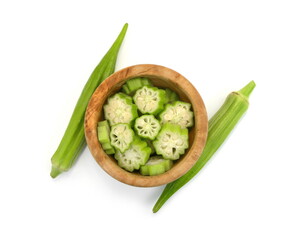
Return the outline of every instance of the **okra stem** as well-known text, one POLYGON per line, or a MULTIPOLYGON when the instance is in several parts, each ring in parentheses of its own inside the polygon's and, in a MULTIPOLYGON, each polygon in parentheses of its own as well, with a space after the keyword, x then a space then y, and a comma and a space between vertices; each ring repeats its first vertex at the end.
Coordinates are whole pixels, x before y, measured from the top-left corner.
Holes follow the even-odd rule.
POLYGON ((124 24, 123 28, 115 41, 109 50, 105 55, 100 62, 96 67, 89 78, 78 100, 70 120, 68 126, 60 143, 56 151, 51 159, 52 163, 52 169, 50 175, 54 178, 64 171, 70 169, 81 152, 86 144, 85 140, 84 129, 84 120, 86 108, 93 93, 100 83, 110 75, 114 72, 117 58, 119 50, 125 36, 127 30, 128 24, 124 24))
POLYGON ((244 87, 239 91, 230 93, 221 107, 216 113, 209 121, 209 125, 207 141, 203 152, 195 165, 184 175, 178 179, 171 183, 167 184, 161 195, 157 201, 153 209, 154 213, 158 211, 170 197, 195 176, 203 167, 222 144, 240 119, 248 108, 248 98, 252 92, 256 85, 254 81, 251 81, 244 87))
POLYGON ((254 81, 250 81, 247 85, 237 92, 239 93, 244 96, 244 97, 248 99, 248 98, 252 92, 256 85, 254 81))

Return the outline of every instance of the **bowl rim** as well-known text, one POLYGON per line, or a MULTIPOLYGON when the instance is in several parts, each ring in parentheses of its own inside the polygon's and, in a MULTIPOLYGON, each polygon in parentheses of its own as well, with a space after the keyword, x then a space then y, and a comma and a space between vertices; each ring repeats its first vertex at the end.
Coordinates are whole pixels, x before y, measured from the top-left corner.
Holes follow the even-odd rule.
POLYGON ((86 141, 89 149, 92 155, 101 168, 111 176, 121 182, 130 185, 140 187, 152 187, 167 184, 177 179, 186 173, 197 161, 202 152, 206 142, 208 131, 208 121, 207 112, 203 100, 199 93, 189 80, 179 73, 169 68, 160 65, 150 64, 138 64, 123 68, 117 71, 104 80, 95 90, 88 104, 85 115, 84 125, 86 141), (181 90, 189 91, 189 95, 185 95, 191 100, 190 102, 194 111, 195 129, 194 140, 182 160, 168 171, 162 174, 155 176, 144 176, 136 173, 132 173, 125 170, 118 166, 116 162, 111 161, 112 158, 105 153, 100 144, 97 137, 97 125, 103 106, 107 99, 113 91, 112 88, 121 88, 122 84, 127 80, 139 76, 159 78, 168 80, 178 87, 181 86, 181 90))

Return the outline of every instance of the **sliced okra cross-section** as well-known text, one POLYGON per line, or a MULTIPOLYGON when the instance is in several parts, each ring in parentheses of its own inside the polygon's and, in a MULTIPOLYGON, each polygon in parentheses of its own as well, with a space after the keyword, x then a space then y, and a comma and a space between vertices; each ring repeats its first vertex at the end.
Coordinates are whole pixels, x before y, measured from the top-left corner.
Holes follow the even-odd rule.
POLYGON ((190 109, 192 104, 180 101, 176 101, 170 104, 166 104, 164 111, 161 112, 159 116, 161 121, 161 124, 168 123, 178 124, 179 125, 183 128, 188 127, 192 127, 194 123, 193 118, 193 113, 190 109))
POLYGON ((144 86, 136 91, 135 95, 134 95, 133 99, 139 110, 142 114, 151 114, 155 115, 159 113, 164 109, 164 105, 166 102, 166 94, 165 90, 154 87, 144 86))
POLYGON ((161 128, 161 126, 158 120, 152 115, 142 115, 142 116, 136 119, 135 122, 134 127, 137 133, 140 137, 152 140, 156 139, 155 138, 158 134, 161 128))
POLYGON ((116 149, 123 153, 124 152, 129 148, 131 143, 133 142, 134 136, 134 132, 128 124, 120 123, 122 124, 117 124, 111 127, 110 137, 111 139, 111 145, 115 147, 115 149, 116 149))
POLYGON ((162 127, 155 141, 153 141, 153 144, 157 154, 162 155, 165 159, 176 160, 180 158, 180 155, 184 154, 186 149, 189 147, 188 138, 188 129, 186 128, 182 128, 178 125, 177 124, 165 123, 162 127))
POLYGON ((133 104, 131 97, 123 93, 117 93, 115 94, 109 98, 107 104, 104 105, 104 113, 105 117, 109 122, 111 126, 121 123, 126 123, 131 124, 138 115, 137 108, 138 107, 133 104))
POLYGON ((128 149, 123 153, 119 151, 116 151, 115 156, 114 154, 116 160, 118 161, 118 165, 126 170, 131 172, 139 169, 141 165, 145 165, 145 164, 149 158, 151 151, 146 142, 141 140, 139 137, 135 137, 134 140, 130 146, 130 148, 128 149))

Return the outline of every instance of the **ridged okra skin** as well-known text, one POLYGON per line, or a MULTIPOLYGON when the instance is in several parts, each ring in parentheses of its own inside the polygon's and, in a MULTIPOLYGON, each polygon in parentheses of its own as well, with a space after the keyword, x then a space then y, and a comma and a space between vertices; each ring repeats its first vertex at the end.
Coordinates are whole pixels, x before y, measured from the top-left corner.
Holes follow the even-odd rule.
POLYGON ((128 24, 125 24, 123 28, 115 41, 109 50, 96 67, 89 78, 78 100, 70 120, 68 126, 60 143, 56 151, 51 159, 52 165, 52 169, 50 175, 54 178, 64 171, 69 170, 72 166, 75 160, 81 152, 86 144, 84 132, 84 120, 86 108, 91 97, 93 93, 100 83, 114 72, 117 58, 119 50, 125 36, 127 30, 128 24))
POLYGON ((202 154, 195 165, 184 175, 178 179, 171 183, 167 184, 161 195, 157 201, 153 209, 154 213, 158 211, 169 198, 183 186, 193 178, 203 167, 222 144, 228 136, 240 119, 244 114, 248 108, 249 104, 248 98, 252 92, 256 85, 254 81, 252 81, 239 91, 230 93, 221 107, 216 113, 209 121, 208 135, 205 147, 202 154))
POLYGON ((167 88, 165 89, 166 93, 166 103, 171 103, 175 101, 178 101, 179 99, 179 98, 178 94, 171 90, 172 89, 167 88))
POLYGON ((122 91, 127 94, 131 96, 133 96, 136 91, 137 90, 142 87, 145 86, 153 86, 151 82, 148 78, 142 77, 136 77, 138 78, 129 79, 122 87, 122 91))
POLYGON ((145 165, 141 166, 140 171, 141 174, 145 176, 154 176, 165 173, 167 171, 172 168, 173 162, 172 160, 167 160, 160 156, 154 156, 150 158, 145 165))
POLYGON ((115 151, 113 147, 110 142, 110 127, 107 120, 103 120, 103 121, 98 122, 97 133, 98 131, 98 139, 101 144, 103 149, 104 149, 107 154, 111 154, 115 153, 115 151))

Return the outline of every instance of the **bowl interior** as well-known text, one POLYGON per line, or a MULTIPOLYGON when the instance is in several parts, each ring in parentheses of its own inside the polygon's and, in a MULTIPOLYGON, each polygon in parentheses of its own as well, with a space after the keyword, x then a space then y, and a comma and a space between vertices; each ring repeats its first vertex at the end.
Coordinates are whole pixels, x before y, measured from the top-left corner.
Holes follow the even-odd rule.
POLYGON ((85 132, 88 146, 95 159, 102 168, 109 174, 116 179, 124 183, 135 186, 146 187, 156 186, 166 184, 177 179, 188 171, 192 167, 199 157, 206 142, 207 134, 208 121, 205 107, 201 97, 197 91, 188 80, 178 73, 168 68, 162 66, 146 64, 147 65, 136 65, 121 70, 115 73, 108 78, 97 88, 92 97, 87 108, 85 123, 85 132), (103 150, 97 138, 97 122, 103 120, 103 106, 106 102, 107 98, 119 91, 124 83, 129 79, 136 77, 148 77, 156 87, 163 88, 169 88, 174 91, 179 95, 181 101, 190 102, 194 113, 194 119, 195 123, 193 127, 189 129, 189 147, 179 160, 175 161, 173 167, 168 171, 163 174, 155 176, 143 176, 136 172, 131 173, 119 167, 113 155, 107 155, 103 150))

